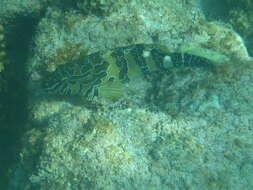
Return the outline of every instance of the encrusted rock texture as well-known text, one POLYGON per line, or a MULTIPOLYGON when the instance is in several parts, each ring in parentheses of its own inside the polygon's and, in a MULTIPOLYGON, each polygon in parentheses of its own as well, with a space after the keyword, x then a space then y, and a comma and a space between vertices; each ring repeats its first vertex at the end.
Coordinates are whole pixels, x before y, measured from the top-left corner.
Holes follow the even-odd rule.
MULTIPOLYGON (((253 14, 251 10, 253 9, 253 2, 249 0, 243 0, 239 3, 237 2, 236 6, 233 7, 229 12, 230 19, 229 21, 235 29, 245 40, 246 44, 249 48, 249 52, 252 56, 253 54, 252 45, 251 45, 253 41, 253 14)), ((234 1, 228 0, 229 3, 235 3, 234 1)))
MULTIPOLYGON (((6 1, 1 1, 0 5, 5 5, 5 16, 0 15, 3 20, 18 14, 23 15, 44 12, 38 24, 34 40, 33 54, 28 57, 27 65, 31 84, 41 80, 39 69, 43 68, 46 72, 53 72, 60 64, 64 64, 84 53, 88 54, 117 47, 139 43, 158 43, 166 46, 172 51, 176 51, 182 46, 197 46, 213 50, 231 58, 231 63, 217 65, 214 71, 193 67, 179 67, 161 75, 152 84, 141 104, 136 105, 134 100, 127 100, 109 105, 105 104, 94 108, 87 107, 80 103, 54 98, 40 97, 31 97, 29 130, 25 133, 20 160, 10 173, 10 190, 36 189, 61 190, 90 189, 94 190, 133 189, 193 189, 241 189, 248 190, 253 189, 253 132, 253 89, 252 60, 241 36, 233 30, 231 26, 220 21, 207 21, 197 1, 175 0, 124 0, 110 1, 99 0, 91 1, 87 0, 69 1, 63 1, 72 8, 63 5, 60 1, 40 1, 15 1, 15 7, 6 1), (32 2, 36 4, 35 8, 25 12, 32 2)), ((31 91, 36 91, 36 85, 31 85, 31 91)))

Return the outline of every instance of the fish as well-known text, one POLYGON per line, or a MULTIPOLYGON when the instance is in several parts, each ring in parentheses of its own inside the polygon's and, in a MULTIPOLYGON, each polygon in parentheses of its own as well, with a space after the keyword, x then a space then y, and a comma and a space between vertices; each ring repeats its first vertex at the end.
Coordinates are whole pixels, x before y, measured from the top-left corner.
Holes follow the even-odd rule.
POLYGON ((175 67, 183 66, 184 67, 213 67, 213 62, 203 57, 202 57, 186 53, 170 52, 165 46, 157 44, 136 44, 132 45, 119 47, 105 51, 96 52, 89 55, 82 56, 65 64, 58 66, 54 72, 47 72, 43 78, 42 83, 42 88, 49 94, 60 96, 76 96, 85 97, 90 100, 95 97, 104 98, 112 100, 117 100, 124 96, 125 92, 125 86, 132 82, 140 80, 144 80, 152 82, 153 73, 162 72, 168 72, 175 67))

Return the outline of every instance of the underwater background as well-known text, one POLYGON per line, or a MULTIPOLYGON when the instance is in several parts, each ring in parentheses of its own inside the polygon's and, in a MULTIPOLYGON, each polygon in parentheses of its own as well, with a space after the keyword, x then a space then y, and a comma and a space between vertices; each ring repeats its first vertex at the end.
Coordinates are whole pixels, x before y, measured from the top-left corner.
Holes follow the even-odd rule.
POLYGON ((98 190, 131 189, 156 190, 178 189, 183 190, 249 190, 253 189, 253 29, 253 1, 247 0, 72 0, 0 0, 0 7, 0 189, 5 190, 58 189, 74 190, 79 189, 98 190))

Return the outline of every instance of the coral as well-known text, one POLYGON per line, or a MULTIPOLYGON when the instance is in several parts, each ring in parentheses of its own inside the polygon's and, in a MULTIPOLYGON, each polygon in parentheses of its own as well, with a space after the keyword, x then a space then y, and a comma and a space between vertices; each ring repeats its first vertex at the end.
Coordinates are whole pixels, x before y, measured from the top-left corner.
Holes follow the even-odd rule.
POLYGON ((93 14, 99 16, 105 16, 120 9, 124 6, 131 2, 131 0, 106 0, 108 1, 100 0, 79 0, 77 3, 77 7, 81 10, 86 14, 93 14))
POLYGON ((253 30, 252 27, 253 19, 252 17, 253 15, 250 10, 250 12, 246 12, 246 11, 242 9, 232 10, 230 12, 230 22, 236 30, 244 36, 248 36, 248 35, 252 34, 253 30))
MULTIPOLYGON (((105 17, 99 18, 92 15, 84 15, 77 12, 69 10, 65 11, 55 8, 48 8, 46 11, 45 17, 40 20, 35 38, 35 54, 30 63, 29 67, 34 65, 45 64, 47 69, 48 67, 51 72, 55 69, 57 65, 63 62, 61 58, 58 63, 57 57, 61 57, 62 51, 68 55, 68 50, 71 49, 70 52, 78 52, 89 47, 89 53, 93 53, 97 51, 101 51, 113 48, 140 43, 150 43, 154 42, 169 46, 172 49, 177 48, 182 41, 182 37, 185 36, 191 27, 193 19, 194 23, 200 16, 195 7, 187 6, 183 9, 192 10, 193 11, 183 11, 177 0, 171 0, 173 3, 167 3, 161 0, 160 0, 166 9, 161 7, 160 3, 149 2, 145 1, 141 2, 134 1, 126 6, 119 6, 116 12, 112 12, 105 17), (49 61, 55 59, 55 61, 49 61)), ((117 4, 117 2, 111 1, 109 2, 117 4)), ((72 57, 74 55, 69 55, 68 58, 72 57)))
POLYGON ((253 15, 252 11, 253 7, 253 4, 251 0, 239 0, 241 1, 233 0, 225 0, 221 2, 220 1, 212 0, 208 0, 206 1, 201 1, 203 11, 207 18, 213 20, 219 20, 219 22, 223 22, 232 27, 234 31, 238 32, 238 33, 244 40, 246 46, 251 56, 253 55, 252 44, 251 46, 253 39, 253 15))
POLYGON ((251 59, 248 53, 247 49, 241 36, 236 33, 233 29, 228 27, 221 23, 215 22, 208 22, 204 20, 200 20, 200 23, 196 26, 197 30, 193 38, 196 43, 201 45, 203 47, 209 48, 221 53, 236 60, 251 60, 251 59))
POLYGON ((157 107, 165 111, 169 114, 173 116, 179 115, 184 113, 191 114, 197 114, 197 108, 203 103, 210 102, 212 109, 219 109, 219 104, 212 104, 212 98, 207 96, 208 92, 201 89, 213 89, 211 79, 209 79, 213 77, 213 72, 208 69, 195 67, 191 68, 187 67, 178 67, 180 68, 175 68, 168 74, 155 80, 153 86, 148 95, 148 100, 153 103, 157 107))
MULTIPOLYGON (((215 99, 215 93, 212 99, 215 104, 203 102, 199 111, 206 114, 200 117, 195 114, 184 115, 173 119, 168 115, 162 112, 152 112, 145 109, 138 109, 134 108, 107 110, 96 112, 91 112, 85 108, 72 106, 67 110, 55 113, 47 118, 47 127, 43 121, 42 127, 30 130, 24 138, 25 146, 22 152, 22 163, 19 169, 19 174, 23 174, 23 179, 17 184, 17 178, 12 178, 13 188, 18 190, 38 186, 42 189, 90 189, 118 189, 120 184, 121 189, 174 189, 189 186, 199 189, 234 187, 234 181, 239 188, 250 189, 253 185, 251 181, 241 179, 249 179, 253 176, 250 172, 252 159, 249 155, 253 154, 251 147, 253 143, 248 127, 236 127, 235 118, 232 110, 222 110, 215 99), (31 165, 35 163, 35 170, 31 165), (217 116, 212 114, 218 111, 217 116), (215 177, 221 174, 222 178, 215 177)), ((237 109, 239 105, 235 104, 227 107, 233 109, 237 109)), ((219 104, 228 103, 226 99, 219 104)), ((252 117, 250 113, 243 117, 252 117)), ((240 113, 248 110, 239 109, 240 113)), ((245 126, 249 124, 240 120, 245 126)))
POLYGON ((0 20, 2 19, 6 21, 7 20, 9 21, 14 18, 18 16, 37 15, 43 10, 48 2, 47 0, 23 0, 25 1, 9 0, 8 1, 2 0, 4 1, 0 1, 0 20))
POLYGON ((30 118, 31 120, 42 121, 47 119, 47 118, 52 116, 52 115, 56 114, 62 110, 68 108, 66 107, 70 107, 70 105, 64 102, 60 101, 42 101, 39 103, 34 105, 31 109, 30 114, 30 118))
POLYGON ((253 50, 252 46, 253 38, 253 12, 252 14, 253 5, 252 1, 247 0, 243 0, 229 11, 229 23, 231 23, 234 29, 240 33, 240 35, 244 38, 247 48, 248 46, 248 50, 252 56, 253 54, 253 50))
MULTIPOLYGON (((204 68, 181 68, 175 68, 169 73, 156 80, 148 95, 148 100, 157 106, 171 115, 180 115, 184 113, 191 115, 195 114, 199 115, 198 109, 202 107, 209 110, 207 112, 217 111, 224 107, 220 104, 219 97, 223 96, 216 94, 225 93, 221 89, 227 89, 229 94, 225 97, 232 97, 237 96, 230 91, 231 90, 240 91, 237 89, 242 88, 243 84, 248 85, 252 79, 252 75, 250 72, 253 68, 252 62, 247 62, 245 63, 235 63, 215 64, 215 69, 211 70, 208 70, 204 68), (230 85, 226 87, 226 83, 230 85)), ((248 96, 247 100, 251 102, 251 101, 248 96)), ((246 96, 247 92, 244 96, 246 96)))
POLYGON ((242 0, 239 2, 235 0, 226 0, 227 4, 230 5, 229 14, 229 21, 235 28, 237 30, 245 34, 249 34, 249 32, 252 32, 252 28, 249 28, 250 25, 252 25, 252 16, 253 2, 250 0, 242 0))

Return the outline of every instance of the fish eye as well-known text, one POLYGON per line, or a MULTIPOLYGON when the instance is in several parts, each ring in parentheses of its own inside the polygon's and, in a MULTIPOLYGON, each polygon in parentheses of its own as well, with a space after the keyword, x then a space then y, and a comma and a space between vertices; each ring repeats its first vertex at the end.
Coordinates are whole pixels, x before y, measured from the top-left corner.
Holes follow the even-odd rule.
POLYGON ((111 77, 107 80, 110 82, 113 82, 115 79, 115 77, 111 77))
POLYGON ((44 88, 46 88, 50 86, 50 83, 48 81, 44 81, 42 84, 44 88))

